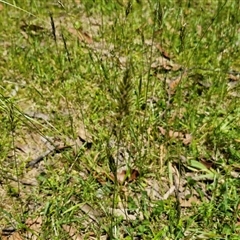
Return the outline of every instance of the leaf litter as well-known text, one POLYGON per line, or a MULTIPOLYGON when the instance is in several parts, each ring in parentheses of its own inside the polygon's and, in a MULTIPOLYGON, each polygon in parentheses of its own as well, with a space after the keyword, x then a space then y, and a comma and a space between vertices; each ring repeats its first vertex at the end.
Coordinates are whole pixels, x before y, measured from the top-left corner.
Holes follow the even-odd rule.
MULTIPOLYGON (((36 165, 45 159, 47 163, 50 155, 54 158, 56 153, 61 154, 69 147, 74 149, 76 155, 79 148, 87 144, 90 150, 94 142, 92 136, 86 131, 86 127, 81 123, 76 139, 67 138, 67 146, 64 140, 60 151, 53 146, 43 143, 42 139, 36 140, 38 136, 31 133, 30 141, 28 141, 28 147, 24 144, 21 141, 16 144, 16 148, 20 150, 17 154, 19 158, 32 159, 36 162, 29 165, 34 168, 28 172, 30 176, 25 175, 26 178, 36 178, 38 171, 36 165), (31 139, 33 137, 35 140, 31 139)), ((174 195, 178 195, 180 206, 184 208, 190 207, 194 204, 198 204, 200 201, 199 195, 196 191, 190 192, 187 188, 187 182, 186 178, 189 177, 199 182, 199 186, 205 191, 203 187, 200 183, 206 179, 197 177, 199 172, 205 168, 196 162, 192 162, 192 168, 188 169, 191 172, 184 175, 179 172, 177 168, 172 168, 173 179, 170 181, 169 186, 164 186, 165 193, 160 195, 160 189, 163 188, 159 180, 148 178, 146 190, 148 197, 152 200, 165 200, 174 195)), ((135 181, 140 177, 141 173, 134 165, 134 160, 128 157, 129 150, 125 145, 122 150, 118 151, 113 157, 115 164, 120 161, 120 166, 117 171, 116 178, 117 182, 125 187, 135 181), (117 155, 123 155, 121 159, 117 155)), ((175 72, 182 71, 183 67, 175 63, 172 59, 172 57, 161 45, 156 46, 160 52, 162 56, 157 58, 151 65, 152 70, 156 72, 175 72)), ((89 45, 94 45, 94 49, 103 53, 102 48, 106 52, 106 56, 110 56, 110 50, 102 44, 93 44, 93 35, 84 29, 77 29, 68 27, 68 32, 89 45)), ((185 145, 189 145, 192 141, 192 134, 171 130, 167 130, 163 127, 159 127, 160 134, 164 137, 180 141, 185 145)), ((109 213, 113 212, 115 216, 119 216, 126 220, 130 220, 134 221, 138 217, 138 213, 130 215, 126 213, 126 207, 122 205, 115 209, 106 209, 109 213)), ((88 204, 80 206, 81 211, 92 220, 97 222, 102 213, 101 213, 88 204)), ((104 175, 106 180, 100 180, 102 187, 109 180, 115 182, 115 177, 113 173, 106 172, 100 165, 95 168, 90 168, 89 171, 95 171, 98 173, 94 177, 99 178, 99 175, 104 175)), ((169 88, 170 94, 174 94, 178 85, 180 84, 183 75, 182 73, 176 77, 167 79, 167 83, 169 88)), ((70 238, 78 240, 84 238, 78 232, 74 225, 62 225, 63 229, 68 233, 70 238)), ((27 220, 26 225, 38 234, 42 221, 41 217, 34 220, 27 220)), ((29 113, 30 117, 46 121, 50 121, 49 116, 41 113, 29 113)), ((26 24, 24 31, 29 30, 35 32, 44 30, 44 28, 39 30, 37 25, 26 24)), ((13 234, 13 239, 23 239, 16 230, 13 234)), ((229 81, 238 81, 238 76, 229 75, 229 81)), ((206 163, 201 163, 206 167, 205 172, 211 168, 206 163)), ((124 67, 125 57, 119 56, 119 62, 122 58, 124 67)), ((21 180, 23 185, 27 180, 21 180)), ((163 75, 159 75, 160 80, 163 75)), ((54 139, 50 141, 56 143, 54 139)), ((161 158, 161 163, 165 160, 161 158)), ((162 179, 167 182, 167 179, 162 179)), ((34 186, 37 186, 35 181, 34 186)))
MULTIPOLYGON (((89 133, 83 123, 79 122, 76 131, 77 139, 66 138, 66 141, 62 141, 60 136, 49 137, 39 135, 39 133, 29 132, 25 130, 21 134, 19 133, 16 139, 16 149, 21 149, 17 153, 17 158, 26 160, 30 157, 32 160, 25 165, 28 167, 32 167, 33 169, 25 173, 23 178, 19 179, 22 183, 32 183, 35 187, 37 183, 36 179, 40 172, 45 170, 44 166, 48 161, 49 157, 55 158, 55 154, 60 154, 71 147, 77 155, 78 149, 88 144, 90 150, 94 142, 93 137, 89 133), (36 166, 41 162, 40 166, 36 166)), ((166 200, 173 196, 178 195, 181 208, 188 208, 195 204, 199 204, 199 196, 196 191, 194 194, 185 189, 186 182, 179 172, 175 169, 172 174, 176 175, 173 179, 179 179, 177 183, 163 186, 165 191, 162 195, 160 192, 163 187, 162 182, 150 178, 146 181, 147 185, 145 188, 147 195, 151 201, 166 200)), ((116 144, 113 140, 112 147, 118 149, 112 156, 113 160, 118 167, 116 174, 116 179, 119 184, 128 189, 132 183, 138 181, 141 173, 134 165, 134 159, 129 155, 130 151, 124 143, 122 148, 114 144, 116 144)), ((30 231, 25 233, 20 233, 15 230, 7 239, 25 239, 21 236, 31 236, 31 239, 38 239, 38 234, 41 230, 42 218, 37 218, 32 220, 28 219, 25 223, 30 231)), ((140 209, 136 209, 134 213, 128 214, 127 207, 122 204, 114 209, 111 208, 105 209, 105 214, 114 214, 115 217, 120 217, 124 220, 133 221, 144 218, 140 209)), ((86 227, 92 221, 98 223, 104 213, 94 208, 88 203, 84 204, 80 204, 79 208, 84 215, 90 217, 85 223, 86 227)), ((191 134, 179 132, 171 130, 167 130, 162 127, 159 127, 160 134, 168 138, 179 140, 185 145, 189 145, 192 140, 191 134)), ((94 176, 101 184, 100 190, 109 180, 115 183, 115 178, 114 173, 108 172, 100 166, 88 169, 88 171, 98 173, 94 176), (100 175, 104 180, 99 180, 100 175)), ((73 225, 64 224, 62 228, 69 234, 69 238, 78 240, 84 238, 73 225)), ((34 113, 30 113, 28 117, 38 118, 39 120, 50 121, 49 117, 40 114, 40 117, 34 113)), ((125 197, 142 198, 128 190, 123 191, 125 197)), ((88 173, 84 173, 84 178, 88 173)), ((163 179, 167 182, 169 180, 163 179)), ((189 175, 191 177, 195 176, 189 175)))

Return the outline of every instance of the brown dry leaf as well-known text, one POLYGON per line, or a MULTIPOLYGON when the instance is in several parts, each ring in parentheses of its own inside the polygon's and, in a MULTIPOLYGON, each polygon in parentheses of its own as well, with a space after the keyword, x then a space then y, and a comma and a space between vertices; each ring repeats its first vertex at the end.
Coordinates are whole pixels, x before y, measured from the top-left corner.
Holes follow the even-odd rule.
POLYGON ((186 72, 182 73, 180 75, 173 79, 168 79, 167 82, 169 88, 170 94, 174 94, 178 86, 183 78, 184 77, 186 76, 186 72))
POLYGON ((84 124, 83 123, 79 123, 79 126, 77 128, 77 134, 81 141, 85 142, 89 144, 92 144, 93 142, 92 137, 88 131, 87 130, 84 124))
POLYGON ((92 44, 93 43, 93 39, 92 38, 89 34, 85 32, 80 30, 81 29, 70 28, 66 29, 70 32, 69 33, 77 37, 78 37, 79 40, 88 44, 92 44))
POLYGON ((79 234, 77 229, 75 227, 64 224, 62 227, 69 235, 69 237, 73 240, 83 240, 83 239, 80 234, 79 234))
POLYGON ((140 174, 138 170, 134 169, 132 169, 131 172, 131 174, 128 180, 128 182, 131 182, 137 179, 137 176, 138 178, 140 174))
POLYGON ((104 240, 108 240, 109 238, 109 236, 107 235, 103 235, 99 237, 101 238, 98 237, 97 239, 96 236, 93 232, 93 234, 89 233, 88 234, 88 239, 91 240, 97 240, 95 239, 104 240))
POLYGON ((168 134, 170 138, 183 138, 183 134, 180 132, 175 132, 171 130, 169 130, 168 134))
POLYGON ((122 171, 117 173, 117 181, 121 184, 123 184, 125 182, 126 176, 126 170, 122 170, 122 171))
POLYGON ((197 33, 200 37, 202 34, 202 26, 201 25, 197 25, 197 33))
POLYGON ((162 199, 165 200, 166 200, 172 195, 175 193, 175 186, 171 186, 169 190, 165 193, 162 199))
POLYGON ((240 94, 238 92, 234 91, 235 92, 230 92, 229 94, 230 96, 240 98, 240 94))
POLYGON ((24 178, 22 179, 21 180, 22 183, 26 185, 37 186, 38 184, 37 178, 40 174, 42 172, 38 170, 40 169, 34 168, 32 168, 32 169, 28 171, 24 174, 24 178))
POLYGON ((163 128, 164 127, 159 127, 160 132, 163 136, 167 135, 169 137, 174 139, 178 139, 182 141, 184 145, 187 145, 191 143, 192 139, 192 135, 187 133, 186 134, 179 132, 177 132, 170 130, 167 132, 168 131, 163 128))
POLYGON ((40 217, 38 217, 34 219, 29 219, 26 221, 26 225, 29 229, 29 231, 23 235, 22 235, 17 231, 11 232, 13 231, 7 231, 2 230, 1 235, 1 239, 6 240, 19 240, 28 239, 35 240, 39 239, 38 234, 40 233, 42 224, 42 218, 40 217))
POLYGON ((109 175, 103 171, 96 173, 94 173, 94 178, 95 178, 97 182, 99 182, 102 186, 106 184, 107 180, 109 180, 113 182, 114 182, 114 176, 111 172, 109 175))
POLYGON ((42 27, 34 24, 30 24, 25 23, 19 27, 24 31, 32 31, 35 32, 42 31, 45 29, 42 27))
POLYGON ((172 59, 171 58, 169 53, 165 51, 161 45, 157 44, 156 43, 156 48, 159 50, 163 57, 164 57, 168 60, 172 59))
POLYGON ((2 11, 4 7, 3 8, 3 4, 0 3, 0 11, 2 11))
POLYGON ((169 88, 170 94, 174 94, 174 93, 176 90, 182 78, 182 76, 178 76, 178 77, 172 80, 170 80, 168 84, 169 88))
POLYGON ((180 65, 176 64, 173 62, 169 60, 164 57, 158 57, 151 65, 151 67, 152 69, 169 71, 179 71, 182 67, 180 65))
POLYGON ((138 176, 140 175, 138 170, 134 169, 132 169, 130 175, 131 176, 127 176, 127 171, 125 170, 123 170, 117 173, 117 181, 121 184, 123 184, 125 181, 129 183, 137 179, 138 176))
POLYGON ((192 204, 198 204, 200 203, 199 199, 195 196, 191 196, 190 198, 186 200, 187 199, 181 199, 180 197, 180 206, 183 207, 187 207, 185 208, 189 207, 192 207, 192 204))
POLYGON ((210 169, 214 167, 214 163, 212 161, 204 160, 206 159, 201 159, 200 162, 208 169, 210 169))
POLYGON ((47 31, 46 30, 46 29, 40 26, 33 24, 28 24, 24 22, 20 27, 21 31, 21 32, 26 39, 28 39, 29 36, 36 36, 41 34, 47 31))
POLYGON ((160 132, 163 136, 164 135, 166 134, 166 130, 162 127, 159 127, 160 132))
POLYGON ((149 180, 145 180, 148 186, 145 189, 147 194, 150 199, 154 201, 157 200, 161 200, 163 199, 160 193, 160 186, 159 181, 158 181, 155 179, 147 179, 149 180))
POLYGON ((83 143, 80 139, 80 138, 73 139, 68 137, 67 136, 66 141, 67 145, 71 146, 73 150, 74 154, 74 155, 78 155, 79 151, 83 145, 83 143))
POLYGON ((239 75, 229 74, 228 76, 228 80, 231 81, 239 81, 240 79, 240 75, 238 74, 239 75))
MULTIPOLYGON (((109 239, 108 236, 109 235, 102 235, 100 238, 100 240, 105 240, 109 239)), ((94 237, 94 239, 95 239, 95 238, 94 237)))
POLYGON ((33 219, 27 219, 25 225, 26 223, 26 225, 29 229, 25 235, 26 235, 26 239, 36 240, 38 239, 38 235, 40 234, 43 221, 41 216, 40 216, 33 219))
POLYGON ((182 140, 184 145, 187 145, 191 143, 192 141, 192 135, 190 134, 185 134, 184 138, 182 140))
POLYGON ((81 210, 86 214, 93 220, 96 222, 98 222, 97 216, 98 217, 102 216, 102 213, 101 212, 97 210, 92 208, 89 204, 86 203, 81 206, 80 207, 81 210))
POLYGON ((3 232, 1 235, 1 239, 4 240, 23 240, 24 238, 19 234, 20 233, 16 231, 14 232, 10 235, 3 235, 3 232))
POLYGON ((231 173, 230 173, 233 178, 239 178, 240 177, 240 173, 235 171, 231 171, 231 173))

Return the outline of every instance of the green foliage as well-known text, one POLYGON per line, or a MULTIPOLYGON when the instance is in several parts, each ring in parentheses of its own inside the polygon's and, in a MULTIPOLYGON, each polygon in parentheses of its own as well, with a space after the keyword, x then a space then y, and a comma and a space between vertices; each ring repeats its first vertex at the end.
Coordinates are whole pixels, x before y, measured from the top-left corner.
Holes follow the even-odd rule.
POLYGON ((2 195, 0 205, 0 226, 12 226, 17 229, 28 229, 27 220, 39 215, 43 218, 39 239, 69 239, 69 234, 63 229, 63 225, 73 225, 87 240, 93 235, 97 239, 105 235, 112 239, 238 239, 239 233, 239 137, 239 77, 240 73, 239 56, 239 1, 166 1, 124 0, 112 1, 100 0, 92 1, 53 1, 17 1, 12 4, 0 0, 1 43, 0 76, 1 80, 0 95, 0 119, 1 123, 0 156, 0 191, 2 195), (57 146, 62 144, 68 148, 43 157, 40 164, 32 169, 25 168, 28 162, 44 153, 46 146, 57 146), (86 133, 91 132, 92 140, 87 139, 86 133), (124 174, 123 182, 119 181, 119 174, 124 174), (86 205, 92 206, 91 210, 84 209, 86 205), (125 171, 119 170, 124 162, 125 171), (32 184, 31 188, 26 181, 26 177, 32 184), (123 213, 115 213, 116 209, 123 213))

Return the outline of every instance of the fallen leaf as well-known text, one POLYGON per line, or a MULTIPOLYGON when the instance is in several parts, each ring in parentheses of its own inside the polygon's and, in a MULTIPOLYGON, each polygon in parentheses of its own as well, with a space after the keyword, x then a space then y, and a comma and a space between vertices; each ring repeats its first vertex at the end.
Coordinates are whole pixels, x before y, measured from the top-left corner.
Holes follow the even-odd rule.
POLYGON ((75 240, 83 240, 83 239, 80 234, 79 234, 77 229, 75 227, 64 224, 62 227, 69 235, 70 239, 75 240))
POLYGON ((140 175, 138 170, 134 169, 132 169, 130 173, 130 176, 127 175, 127 171, 125 170, 123 170, 119 172, 117 172, 117 181, 121 184, 125 183, 123 182, 127 182, 129 183, 137 179, 138 176, 140 175))
POLYGON ((167 200, 169 197, 170 196, 174 194, 175 190, 175 187, 176 186, 172 185, 169 190, 165 193, 162 199, 165 200, 167 200))
POLYGON ((149 179, 145 180, 148 186, 145 189, 146 192, 149 198, 150 199, 154 201, 158 200, 162 200, 163 198, 160 193, 160 186, 159 181, 158 181, 155 179, 149 179))
POLYGON ((40 238, 38 236, 41 230, 42 222, 42 218, 40 217, 38 217, 34 219, 27 219, 25 223, 27 228, 27 229, 26 233, 22 234, 21 234, 17 231, 15 229, 7 228, 2 230, 1 235, 1 239, 6 240, 20 240, 27 239, 36 240, 40 238))
POLYGON ((22 180, 21 178, 21 182, 25 185, 36 186, 38 185, 37 177, 40 175, 41 171, 40 173, 39 169, 36 168, 32 168, 32 169, 28 171, 24 174, 24 178, 22 180))
POLYGON ((25 112, 23 113, 29 117, 39 119, 46 121, 48 121, 52 118, 48 115, 40 112, 29 111, 31 110, 25 112))
POLYGON ((77 127, 77 134, 80 140, 84 143, 86 143, 88 148, 90 148, 93 142, 92 137, 88 131, 87 131, 86 127, 83 123, 79 123, 79 125, 77 127))
POLYGON ((231 81, 239 81, 240 79, 240 74, 237 75, 231 74, 228 75, 228 80, 231 81))
POLYGON ((126 178, 126 170, 122 170, 121 172, 117 173, 117 181, 121 184, 123 184, 126 178))
POLYGON ((233 97, 237 97, 240 98, 240 94, 238 92, 234 91, 235 92, 230 92, 229 95, 233 97))
POLYGON ((206 159, 201 159, 200 162, 208 169, 213 168, 214 167, 214 163, 212 161, 204 160, 206 159))
POLYGON ((135 221, 137 218, 138 217, 132 214, 128 214, 126 210, 124 209, 113 209, 113 211, 110 207, 109 211, 112 215, 112 212, 114 216, 117 217, 121 217, 125 220, 130 220, 135 221))
POLYGON ((1 236, 1 238, 3 240, 23 240, 24 238, 18 233, 20 232, 15 231, 17 232, 15 232, 9 236, 3 236, 5 235, 1 236))
POLYGON ((163 57, 164 57, 168 60, 170 60, 171 59, 170 54, 163 49, 161 45, 157 44, 156 43, 156 48, 159 50, 163 57))
POLYGON ((131 174, 129 178, 128 177, 128 182, 131 182, 137 179, 137 178, 140 174, 138 170, 134 169, 132 169, 131 172, 131 174))
POLYGON ((192 141, 192 135, 190 134, 185 134, 184 138, 182 140, 184 145, 187 145, 191 143, 192 141))
POLYGON ((183 134, 180 132, 175 132, 171 130, 169 130, 168 134, 170 138, 183 138, 183 134))
POLYGON ((33 24, 28 24, 24 22, 20 27, 21 31, 22 29, 21 33, 23 34, 26 39, 28 39, 28 36, 36 36, 45 32, 46 32, 46 29, 40 26, 33 24))
POLYGON ((34 31, 35 32, 42 31, 45 29, 43 27, 33 24, 26 24, 26 23, 22 25, 21 24, 20 28, 25 31, 34 31))
POLYGON ((26 234, 26 239, 36 240, 39 239, 39 234, 40 234, 43 221, 41 216, 40 216, 33 219, 27 219, 25 223, 28 228, 26 233, 25 236, 26 234))
POLYGON ((179 84, 182 78, 182 76, 178 76, 178 77, 174 79, 169 81, 168 86, 169 86, 170 94, 172 94, 176 91, 177 87, 179 84))
POLYGON ((167 79, 167 83, 169 88, 170 94, 173 94, 176 90, 178 86, 183 78, 184 77, 186 76, 186 72, 181 73, 180 75, 173 79, 167 79))
POLYGON ((159 127, 160 132, 163 136, 164 135, 166 134, 166 130, 162 127, 159 127))
POLYGON ((71 28, 66 29, 68 30, 68 32, 77 37, 78 37, 79 40, 83 42, 85 42, 89 44, 92 44, 93 42, 93 40, 91 36, 87 33, 83 31, 82 31, 79 29, 71 28))
POLYGON ((102 235, 100 238, 100 240, 105 240, 109 239, 108 235, 102 235))
POLYGON ((202 36, 202 26, 201 25, 197 25, 197 34, 200 36, 202 36))
POLYGON ((187 133, 185 134, 181 132, 178 132, 171 130, 168 131, 162 127, 159 127, 159 130, 162 135, 165 136, 167 135, 169 138, 178 139, 182 141, 184 145, 187 145, 191 143, 192 141, 192 135, 187 133))
POLYGON ((7 228, 2 229, 0 235, 1 239, 4 240, 10 240, 8 239, 15 240, 21 240, 23 239, 15 228, 9 227, 5 227, 7 228))
POLYGON ((193 204, 198 204, 200 203, 199 199, 195 196, 192 196, 188 199, 181 199, 180 197, 180 206, 183 207, 187 208, 188 207, 192 207, 193 204))
POLYGON ((159 57, 151 64, 151 68, 156 70, 159 71, 163 70, 166 71, 178 71, 182 69, 182 67, 180 65, 176 64, 172 61, 169 60, 164 57, 159 57))
POLYGON ((231 171, 231 173, 230 173, 233 178, 239 178, 240 177, 240 173, 236 171, 231 171))
POLYGON ((98 217, 102 216, 102 213, 101 212, 97 210, 92 208, 89 204, 86 203, 81 206, 80 207, 81 210, 86 214, 93 220, 96 222, 98 222, 97 216, 98 217))

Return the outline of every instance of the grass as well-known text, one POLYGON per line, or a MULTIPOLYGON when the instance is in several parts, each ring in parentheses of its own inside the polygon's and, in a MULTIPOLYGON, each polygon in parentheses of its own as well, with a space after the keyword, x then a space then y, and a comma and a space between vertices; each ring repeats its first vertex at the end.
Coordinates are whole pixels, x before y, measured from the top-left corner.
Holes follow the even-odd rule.
POLYGON ((239 233, 239 119, 240 115, 239 100, 239 20, 239 1, 108 1, 98 0, 93 2, 84 0, 63 2, 32 1, 16 2, 11 6, 3 2, 0 6, 1 36, 0 51, 1 55, 0 74, 2 81, 0 92, 1 131, 0 146, 0 184, 1 200, 0 204, 2 239, 9 235, 23 239, 221 239, 238 239, 239 233), (27 167, 29 162, 44 154, 49 148, 54 150, 33 167, 27 167))

